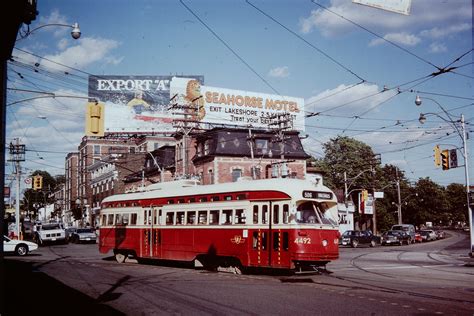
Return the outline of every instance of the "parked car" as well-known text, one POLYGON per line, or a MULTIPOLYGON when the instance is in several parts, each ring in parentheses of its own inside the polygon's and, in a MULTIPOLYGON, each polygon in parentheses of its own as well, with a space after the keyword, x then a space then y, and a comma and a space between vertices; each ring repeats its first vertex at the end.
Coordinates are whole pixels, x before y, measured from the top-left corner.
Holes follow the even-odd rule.
POLYGON ((369 247, 373 247, 376 245, 377 241, 377 237, 373 235, 374 234, 370 231, 366 230, 367 231, 359 231, 349 230, 345 232, 344 232, 340 239, 340 243, 343 245, 349 245, 354 248, 355 248, 360 244, 367 244, 371 246, 369 247))
POLYGON ((420 233, 424 242, 436 240, 437 238, 436 234, 434 230, 430 230, 426 229, 424 230, 420 230, 420 233))
POLYGON ((437 236, 437 239, 442 239, 446 238, 446 233, 444 231, 440 230, 436 230, 435 232, 437 236))
POLYGON ((397 244, 401 246, 403 244, 410 244, 411 240, 411 236, 407 233, 403 231, 397 230, 389 230, 382 234, 381 240, 381 244, 382 246, 386 245, 397 244))
POLYGON ((36 229, 34 237, 35 242, 41 245, 48 243, 66 243, 66 234, 64 229, 61 223, 47 223, 41 224, 36 225, 36 229))
POLYGON ((65 229, 66 241, 69 242, 70 242, 73 234, 77 229, 76 227, 69 227, 65 229))
POLYGON ((96 241, 97 237, 94 229, 90 228, 78 228, 72 235, 71 240, 72 242, 77 243, 96 243, 96 241))
POLYGON ((415 234, 415 243, 417 242, 421 243, 423 240, 421 235, 419 231, 416 231, 415 234))
POLYGON ((28 254, 28 253, 37 249, 38 247, 39 246, 35 243, 29 241, 21 240, 11 239, 5 236, 3 236, 3 244, 4 252, 7 253, 13 253, 19 256, 24 256, 28 254))
POLYGON ((391 228, 391 230, 395 230, 402 231, 408 234, 410 237, 409 243, 415 243, 415 229, 414 225, 410 224, 399 224, 397 225, 393 225, 391 228))

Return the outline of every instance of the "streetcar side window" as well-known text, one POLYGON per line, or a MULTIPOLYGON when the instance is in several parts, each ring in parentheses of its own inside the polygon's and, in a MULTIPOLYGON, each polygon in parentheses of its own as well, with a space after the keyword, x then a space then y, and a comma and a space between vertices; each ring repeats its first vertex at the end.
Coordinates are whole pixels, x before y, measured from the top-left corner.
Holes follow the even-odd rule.
POLYGON ((262 224, 264 224, 268 223, 268 205, 263 205, 262 208, 262 224))
POLYGON ((124 225, 128 225, 129 223, 129 215, 131 214, 127 213, 125 214, 123 214, 122 220, 122 224, 124 225))
POLYGON ((114 214, 108 214, 107 225, 113 225, 114 221, 114 214))
POLYGON ((144 219, 143 224, 146 225, 147 223, 147 212, 148 211, 144 210, 144 219))
POLYGON ((258 219, 259 207, 258 205, 254 205, 253 208, 253 222, 254 224, 258 224, 258 219))
POLYGON ((166 213, 166 225, 173 225, 174 223, 174 212, 170 212, 166 213))
POLYGON ((246 218, 244 209, 236 209, 235 212, 235 223, 238 224, 245 224, 246 222, 246 218))
POLYGON ((253 233, 253 242, 252 240, 253 249, 257 249, 258 247, 258 233, 259 232, 255 231, 253 233))
POLYGON ((131 217, 130 225, 136 225, 137 223, 137 219, 138 215, 137 213, 133 213, 132 212, 131 217))
POLYGON ((187 214, 187 224, 192 225, 196 224, 196 211, 188 211, 187 214))
POLYGON ((289 206, 288 204, 284 204, 283 207, 283 222, 284 224, 288 224, 289 220, 289 206))
POLYGON ((273 222, 274 224, 278 224, 279 222, 279 205, 275 204, 273 207, 273 222))
POLYGON ((211 210, 209 216, 209 224, 212 225, 218 225, 219 223, 219 211, 217 210, 211 210))
POLYGON ((181 212, 177 212, 176 223, 176 225, 184 225, 185 223, 185 212, 179 211, 181 212))
POLYGON ((122 214, 116 214, 115 219, 115 224, 118 225, 122 225, 122 214))
POLYGON ((261 248, 262 250, 266 250, 267 248, 267 234, 266 232, 262 232, 261 235, 261 248))
POLYGON ((107 224, 106 219, 107 218, 106 214, 103 214, 102 216, 102 220, 101 224, 102 226, 106 226, 106 222, 107 224))
POLYGON ((273 235, 273 250, 278 251, 280 250, 280 245, 281 247, 280 241, 281 243, 280 238, 280 234, 278 232, 274 232, 273 235))
POLYGON ((202 225, 206 225, 207 223, 207 211, 198 211, 198 224, 202 225))
POLYGON ((288 251, 289 247, 289 236, 288 232, 283 232, 282 247, 282 248, 284 251, 288 251))
POLYGON ((222 210, 222 224, 227 225, 232 224, 232 216, 233 210, 222 210))

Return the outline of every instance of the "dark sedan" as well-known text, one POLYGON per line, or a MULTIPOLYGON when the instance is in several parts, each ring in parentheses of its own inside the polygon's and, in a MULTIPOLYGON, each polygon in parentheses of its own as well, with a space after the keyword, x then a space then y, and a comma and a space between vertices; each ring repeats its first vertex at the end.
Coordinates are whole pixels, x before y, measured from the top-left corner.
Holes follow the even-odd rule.
POLYGON ((373 235, 373 233, 372 232, 368 230, 364 231, 360 231, 348 230, 343 233, 340 240, 340 244, 345 245, 349 245, 354 248, 355 248, 360 244, 367 244, 371 246, 369 247, 374 247, 377 243, 377 237, 373 235))
POLYGON ((384 245, 393 245, 391 244, 403 245, 404 243, 408 245, 410 244, 411 236, 405 232, 396 230, 391 230, 384 233, 381 238, 381 244, 384 245))

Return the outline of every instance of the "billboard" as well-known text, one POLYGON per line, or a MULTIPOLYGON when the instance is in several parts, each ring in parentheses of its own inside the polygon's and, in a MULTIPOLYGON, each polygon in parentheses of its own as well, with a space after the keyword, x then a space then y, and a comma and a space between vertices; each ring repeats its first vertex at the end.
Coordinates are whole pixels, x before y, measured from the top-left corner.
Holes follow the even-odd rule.
POLYGON ((411 6, 411 0, 352 0, 353 3, 364 5, 380 9, 397 13, 407 15, 409 15, 411 6))
POLYGON ((171 95, 174 96, 173 103, 175 103, 177 109, 181 109, 187 120, 192 120, 196 122, 210 125, 215 124, 223 124, 257 128, 268 128, 270 123, 275 121, 270 119, 273 115, 288 113, 291 120, 293 130, 304 131, 305 127, 304 122, 304 99, 300 98, 229 89, 220 88, 202 85, 200 82, 192 78, 174 77, 170 85, 171 95))
MULTIPOLYGON (((104 104, 104 126, 105 132, 140 132, 163 131, 173 131, 172 120, 172 113, 168 110, 170 97, 170 83, 172 78, 177 76, 139 76, 107 75, 105 76, 89 76, 88 91, 88 97, 96 99, 104 104)), ((187 75, 184 77, 194 79, 203 85, 204 81, 204 77, 199 75, 187 75)))

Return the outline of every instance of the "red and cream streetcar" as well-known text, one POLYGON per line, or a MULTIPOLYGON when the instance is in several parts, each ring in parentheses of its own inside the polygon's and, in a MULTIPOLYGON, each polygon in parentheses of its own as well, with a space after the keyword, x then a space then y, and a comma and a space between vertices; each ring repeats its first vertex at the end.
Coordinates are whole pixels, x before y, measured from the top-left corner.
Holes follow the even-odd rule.
POLYGON ((128 255, 137 259, 153 259, 187 261, 207 267, 266 268, 288 269, 298 271, 311 270, 323 267, 329 262, 338 258, 339 254, 338 246, 337 203, 334 193, 325 186, 304 180, 277 178, 279 179, 248 180, 212 185, 199 185, 193 180, 184 180, 150 185, 140 192, 121 194, 108 197, 103 200, 100 218, 100 229, 99 248, 101 253, 113 252, 117 261, 123 263, 128 255))

